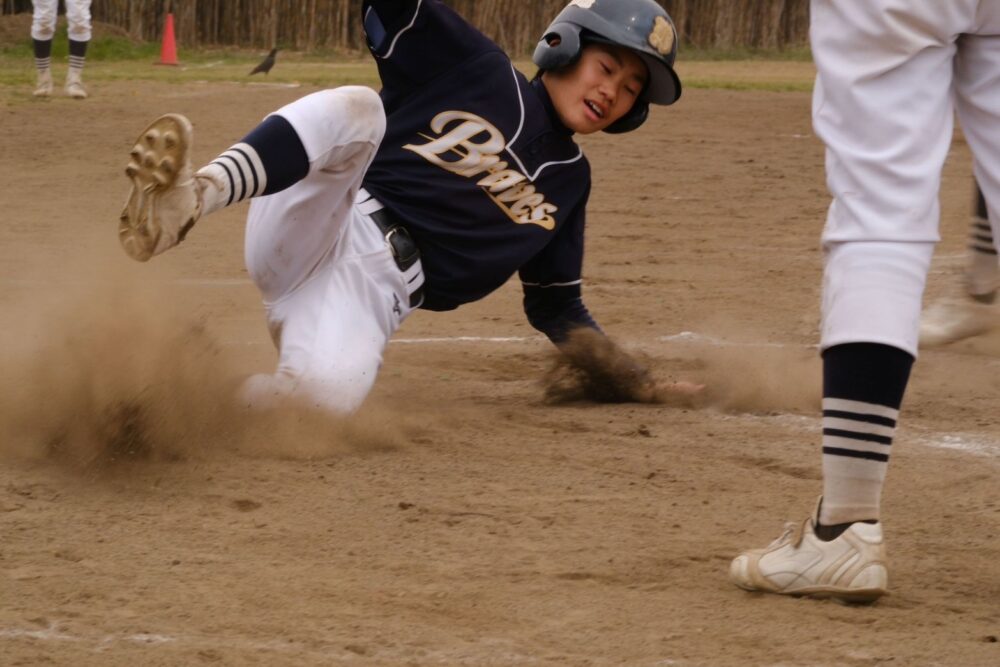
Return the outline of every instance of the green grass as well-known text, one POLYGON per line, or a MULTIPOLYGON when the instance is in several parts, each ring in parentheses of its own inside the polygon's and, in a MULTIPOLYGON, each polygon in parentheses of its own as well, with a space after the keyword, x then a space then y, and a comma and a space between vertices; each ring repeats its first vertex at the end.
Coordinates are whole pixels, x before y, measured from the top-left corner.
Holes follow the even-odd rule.
POLYGON ((691 89, 705 89, 747 91, 788 92, 811 92, 813 88, 813 81, 789 82, 757 81, 746 81, 692 77, 683 79, 682 83, 684 88, 691 89))
MULTIPOLYGON (((279 53, 277 65, 268 76, 248 77, 249 73, 265 52, 234 49, 181 49, 179 53, 180 67, 163 67, 153 65, 159 58, 160 45, 153 43, 137 43, 122 37, 102 37, 91 41, 87 55, 86 80, 95 82, 148 80, 168 83, 213 82, 262 82, 325 86, 352 84, 378 86, 379 82, 374 65, 365 54, 325 52, 306 53, 290 51, 279 53)), ((684 87, 694 89, 759 90, 781 92, 804 92, 812 89, 811 76, 777 81, 764 76, 757 80, 752 68, 748 73, 737 75, 721 70, 717 75, 713 72, 691 72, 684 76, 684 87)), ((767 69, 767 63, 810 62, 809 49, 777 51, 741 50, 703 50, 689 49, 682 53, 679 68, 696 63, 709 63, 724 70, 726 62, 759 62, 761 72, 767 69)), ((35 76, 30 38, 0 51, 0 86, 23 88, 33 86, 35 76)), ((58 77, 65 66, 69 46, 64 34, 54 39, 53 62, 58 77)), ((535 67, 528 59, 517 61, 518 68, 528 76, 534 75, 535 67)))
POLYGON ((693 47, 682 47, 677 54, 679 62, 688 61, 771 61, 794 62, 812 62, 811 50, 806 46, 792 48, 779 49, 734 48, 728 49, 704 49, 693 47))
MULTIPOLYGON (((91 40, 88 46, 87 55, 88 60, 97 61, 117 61, 142 58, 151 58, 159 55, 159 45, 152 43, 136 43, 121 37, 102 37, 91 40)), ((13 60, 33 58, 32 43, 31 38, 26 38, 15 45, 0 49, 0 56, 13 60)), ((64 60, 68 55, 68 40, 65 34, 58 34, 53 41, 52 55, 55 60, 64 60)))

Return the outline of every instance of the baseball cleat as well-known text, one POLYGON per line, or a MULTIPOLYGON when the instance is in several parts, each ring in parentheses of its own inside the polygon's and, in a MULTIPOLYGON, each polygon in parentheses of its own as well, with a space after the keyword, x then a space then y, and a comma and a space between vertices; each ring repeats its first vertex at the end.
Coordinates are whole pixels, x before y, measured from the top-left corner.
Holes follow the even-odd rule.
POLYGON ((943 345, 986 333, 997 327, 1000 322, 1000 314, 992 304, 977 303, 970 298, 941 300, 929 307, 923 314, 921 320, 919 343, 920 347, 930 348, 943 345))
POLYGON ((829 598, 850 602, 871 602, 886 593, 888 582, 887 567, 881 525, 860 522, 854 523, 837 538, 828 542, 820 540, 814 533, 818 513, 798 524, 787 523, 783 534, 765 548, 747 551, 733 560, 730 567, 730 580, 744 590, 790 595, 829 598))
POLYGON ((65 84, 64 90, 67 95, 75 99, 84 99, 88 96, 79 72, 70 68, 65 84))
POLYGON ((33 95, 37 97, 46 97, 50 96, 53 90, 53 85, 51 71, 50 69, 38 70, 35 90, 33 91, 33 95))
POLYGON ((132 188, 120 217, 119 238, 126 253, 136 261, 145 261, 178 244, 199 218, 201 210, 201 194, 190 164, 190 153, 192 142, 192 126, 186 117, 176 114, 167 114, 157 119, 141 133, 130 152, 130 160, 124 173, 132 180, 132 188))

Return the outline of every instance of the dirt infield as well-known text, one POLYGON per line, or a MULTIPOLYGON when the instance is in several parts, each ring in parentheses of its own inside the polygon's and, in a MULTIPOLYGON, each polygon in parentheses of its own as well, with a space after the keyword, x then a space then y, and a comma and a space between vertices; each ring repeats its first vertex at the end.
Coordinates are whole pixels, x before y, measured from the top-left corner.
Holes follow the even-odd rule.
MULTIPOLYGON (((584 289, 589 307, 609 334, 652 363, 659 378, 707 382, 705 406, 545 404, 542 380, 552 363, 551 348, 524 321, 517 284, 451 314, 416 313, 392 342, 371 403, 354 419, 336 423, 298 412, 252 418, 231 409, 224 398, 241 375, 269 370, 275 360, 259 301, 242 265, 242 205, 201 222, 181 248, 144 266, 130 263, 118 249, 114 225, 127 188, 121 172, 131 140, 147 121, 166 110, 186 113, 195 121, 197 159, 211 159, 269 111, 313 88, 104 81, 87 101, 18 99, 0 110, 0 375, 0 662, 6 665, 390 665, 932 666, 1000 665, 1000 339, 983 339, 921 356, 906 402, 884 501, 893 593, 870 607, 746 594, 727 582, 727 563, 741 548, 764 545, 809 511, 820 489, 817 329, 821 260, 817 242, 826 205, 821 144, 810 134, 809 93, 689 89, 675 110, 656 110, 647 128, 628 136, 583 138, 596 175, 590 217, 584 289)), ((960 268, 971 188, 969 150, 958 136, 943 182, 943 234, 928 294, 945 292, 960 268)))

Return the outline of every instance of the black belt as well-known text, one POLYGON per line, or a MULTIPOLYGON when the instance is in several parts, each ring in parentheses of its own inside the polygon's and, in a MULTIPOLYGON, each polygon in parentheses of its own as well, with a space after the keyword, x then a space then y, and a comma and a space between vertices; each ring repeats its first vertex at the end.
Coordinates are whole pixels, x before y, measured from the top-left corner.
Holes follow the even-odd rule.
MULTIPOLYGON (((395 219, 391 212, 383 208, 368 214, 383 234, 390 247, 395 262, 400 271, 404 272, 411 268, 420 258, 420 253, 408 230, 395 219)), ((423 301, 423 287, 422 285, 410 294, 410 307, 415 308, 423 301)))

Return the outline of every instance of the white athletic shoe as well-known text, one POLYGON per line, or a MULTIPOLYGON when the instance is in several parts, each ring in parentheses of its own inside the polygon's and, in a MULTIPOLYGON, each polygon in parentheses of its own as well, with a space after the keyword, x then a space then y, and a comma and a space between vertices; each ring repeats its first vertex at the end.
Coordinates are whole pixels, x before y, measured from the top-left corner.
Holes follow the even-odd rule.
POLYGON ((46 97, 50 96, 53 90, 53 85, 51 71, 50 69, 45 69, 37 71, 36 87, 33 93, 34 96, 39 97, 46 97))
POLYGON ((933 304, 922 314, 919 343, 920 347, 934 347, 954 342, 989 332, 1000 324, 1000 313, 994 305, 979 303, 969 298, 960 299, 944 299, 933 304))
POLYGON ((139 135, 130 153, 131 158, 125 170, 133 185, 120 217, 119 232, 120 241, 127 254, 138 261, 145 261, 178 244, 199 218, 202 206, 201 189, 192 171, 189 155, 192 143, 192 126, 186 117, 176 114, 167 114, 157 119, 139 135))
POLYGON ((71 68, 68 72, 64 88, 66 95, 76 99, 85 99, 88 95, 82 81, 80 72, 71 68))
POLYGON ((853 524, 835 540, 825 542, 816 537, 814 530, 818 509, 816 514, 799 524, 787 523, 784 533, 766 548, 747 551, 733 560, 730 567, 730 580, 744 590, 835 599, 853 602, 871 602, 887 592, 888 580, 887 568, 881 525, 859 522, 853 524))

